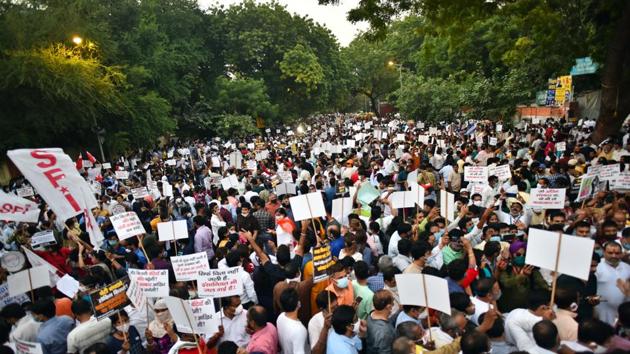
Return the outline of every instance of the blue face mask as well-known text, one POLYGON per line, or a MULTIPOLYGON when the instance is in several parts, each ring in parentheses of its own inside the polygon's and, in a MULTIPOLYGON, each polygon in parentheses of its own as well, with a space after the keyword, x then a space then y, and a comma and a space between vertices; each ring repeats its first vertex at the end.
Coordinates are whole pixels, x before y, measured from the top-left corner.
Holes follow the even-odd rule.
POLYGON ((118 241, 116 240, 108 240, 108 244, 111 246, 115 246, 116 245, 118 241))
POLYGON ((603 257, 603 249, 595 249, 597 250, 593 251, 601 257, 603 257))
POLYGON ((436 239, 437 240, 438 240, 444 235, 445 231, 444 230, 440 230, 438 231, 434 234, 434 235, 436 239))
POLYGON ((346 277, 336 280, 336 284, 338 288, 344 289, 348 287, 348 279, 349 278, 346 277))
POLYGON ((623 244, 624 249, 626 250, 630 250, 630 243, 627 243, 623 244))
POLYGON ((490 239, 490 241, 494 241, 499 242, 501 241, 501 236, 492 236, 490 239))

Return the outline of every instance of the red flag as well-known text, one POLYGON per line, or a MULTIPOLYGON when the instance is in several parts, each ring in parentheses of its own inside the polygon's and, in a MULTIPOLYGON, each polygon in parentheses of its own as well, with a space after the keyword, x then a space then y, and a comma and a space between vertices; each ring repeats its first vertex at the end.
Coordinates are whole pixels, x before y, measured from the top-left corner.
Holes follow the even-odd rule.
POLYGON ((83 169, 83 160, 82 155, 80 152, 77 160, 76 163, 76 169, 79 170, 83 169))
POLYGON ((93 155, 86 150, 87 159, 93 164, 95 164, 97 160, 93 155))

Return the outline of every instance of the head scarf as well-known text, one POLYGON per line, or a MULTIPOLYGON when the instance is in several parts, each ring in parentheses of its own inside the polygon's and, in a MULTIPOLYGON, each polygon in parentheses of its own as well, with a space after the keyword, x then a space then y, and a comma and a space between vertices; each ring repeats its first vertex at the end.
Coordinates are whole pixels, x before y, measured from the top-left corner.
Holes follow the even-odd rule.
POLYGON ((510 245, 510 246, 509 250, 510 254, 514 254, 522 248, 526 248, 526 243, 522 241, 517 241, 519 240, 515 241, 510 245))
POLYGON ((152 334, 154 338, 160 338, 164 337, 167 333, 163 325, 167 323, 172 324, 173 320, 171 316, 165 301, 161 299, 154 304, 153 309, 156 310, 160 310, 167 309, 166 313, 168 314, 168 318, 165 322, 159 321, 157 314, 154 320, 150 322, 148 327, 152 334))

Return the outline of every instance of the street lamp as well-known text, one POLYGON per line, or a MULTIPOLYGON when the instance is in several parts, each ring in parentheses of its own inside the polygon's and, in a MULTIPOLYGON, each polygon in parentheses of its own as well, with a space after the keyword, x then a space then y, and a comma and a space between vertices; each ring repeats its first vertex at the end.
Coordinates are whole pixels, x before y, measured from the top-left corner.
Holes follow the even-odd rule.
POLYGON ((83 41, 83 39, 79 36, 75 36, 77 35, 73 36, 72 41, 75 45, 81 45, 83 41))

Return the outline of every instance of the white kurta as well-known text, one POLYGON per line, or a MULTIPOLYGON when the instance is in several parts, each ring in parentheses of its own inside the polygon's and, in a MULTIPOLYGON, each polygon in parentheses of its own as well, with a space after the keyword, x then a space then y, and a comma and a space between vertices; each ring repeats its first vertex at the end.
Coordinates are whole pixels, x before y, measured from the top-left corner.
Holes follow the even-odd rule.
POLYGON ((629 301, 630 297, 625 296, 617 286, 617 280, 622 279, 626 280, 630 278, 630 265, 621 261, 617 267, 613 267, 605 261, 603 259, 599 264, 596 271, 597 281, 597 293, 606 302, 602 302, 595 308, 598 314, 599 319, 611 325, 615 325, 615 320, 617 316, 617 307, 624 302, 629 301))

